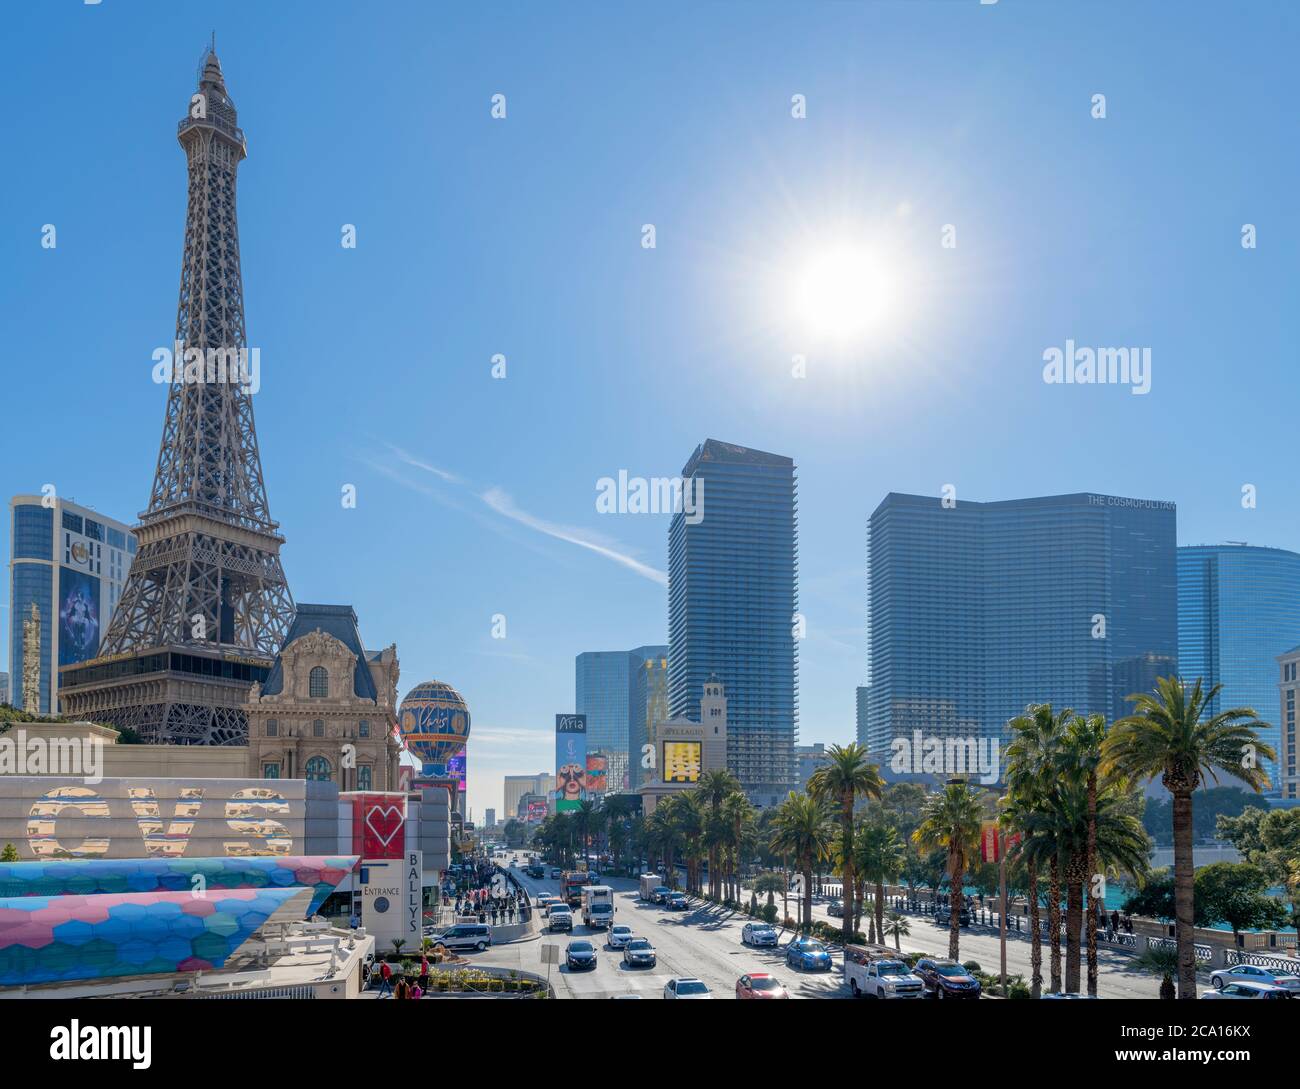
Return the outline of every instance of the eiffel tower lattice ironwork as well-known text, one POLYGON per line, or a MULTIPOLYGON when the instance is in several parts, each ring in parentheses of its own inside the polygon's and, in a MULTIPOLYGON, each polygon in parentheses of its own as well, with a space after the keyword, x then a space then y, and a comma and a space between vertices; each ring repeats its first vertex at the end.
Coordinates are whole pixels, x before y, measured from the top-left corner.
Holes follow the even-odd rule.
POLYGON ((139 547, 97 658, 60 672, 63 712, 136 730, 144 741, 198 744, 243 743, 247 733, 242 705, 251 683, 263 681, 292 621, 294 606, 278 556, 283 539, 269 513, 254 421, 244 310, 236 205, 236 175, 247 146, 214 49, 209 48, 200 69, 198 92, 177 132, 188 161, 188 199, 172 373, 163 432, 150 500, 137 531, 139 547))

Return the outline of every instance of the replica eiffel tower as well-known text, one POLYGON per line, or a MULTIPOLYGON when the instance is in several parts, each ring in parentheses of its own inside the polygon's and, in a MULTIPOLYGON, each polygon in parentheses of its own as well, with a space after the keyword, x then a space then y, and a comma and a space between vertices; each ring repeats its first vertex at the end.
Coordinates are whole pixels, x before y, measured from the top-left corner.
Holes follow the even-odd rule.
POLYGON ((247 147, 213 47, 202 60, 197 93, 177 132, 188 161, 188 202, 176 329, 176 348, 158 461, 149 504, 136 531, 139 547, 97 658, 60 670, 62 713, 136 731, 146 743, 235 744, 246 742, 247 726, 242 706, 251 685, 263 682, 293 618, 294 607, 278 555, 284 540, 270 517, 255 430, 249 369, 232 365, 247 350, 236 207, 236 173, 247 147))

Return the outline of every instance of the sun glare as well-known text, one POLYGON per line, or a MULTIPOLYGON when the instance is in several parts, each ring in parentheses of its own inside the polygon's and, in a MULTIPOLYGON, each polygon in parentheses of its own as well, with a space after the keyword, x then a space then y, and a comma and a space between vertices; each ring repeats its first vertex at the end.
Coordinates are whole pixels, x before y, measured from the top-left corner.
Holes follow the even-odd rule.
POLYGON ((796 271, 792 294, 794 317, 810 335, 842 342, 862 338, 887 320, 895 304, 894 281, 877 256, 864 247, 842 245, 812 253, 796 271))

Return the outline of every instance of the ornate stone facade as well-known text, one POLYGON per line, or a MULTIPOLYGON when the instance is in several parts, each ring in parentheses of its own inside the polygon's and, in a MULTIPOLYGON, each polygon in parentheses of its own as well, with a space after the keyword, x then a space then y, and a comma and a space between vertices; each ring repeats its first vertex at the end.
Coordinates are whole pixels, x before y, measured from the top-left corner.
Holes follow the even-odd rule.
POLYGON ((250 690, 247 705, 250 774, 264 778, 302 778, 332 781, 342 790, 397 790, 400 745, 396 738, 396 688, 399 669, 395 644, 378 653, 363 652, 364 661, 340 639, 318 627, 288 642, 279 655, 278 691, 266 694, 258 684, 250 690), (373 699, 356 693, 373 689, 373 699))

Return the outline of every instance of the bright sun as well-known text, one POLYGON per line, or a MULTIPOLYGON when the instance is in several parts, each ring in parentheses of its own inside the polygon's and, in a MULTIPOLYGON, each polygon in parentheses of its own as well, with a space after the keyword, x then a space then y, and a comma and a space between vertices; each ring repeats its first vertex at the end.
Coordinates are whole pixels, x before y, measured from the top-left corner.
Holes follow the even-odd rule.
POLYGON ((887 318, 895 303, 892 279, 877 257, 865 248, 844 245, 820 251, 810 256, 796 272, 792 293, 794 315, 809 334, 842 342, 858 339, 877 327, 887 318))

